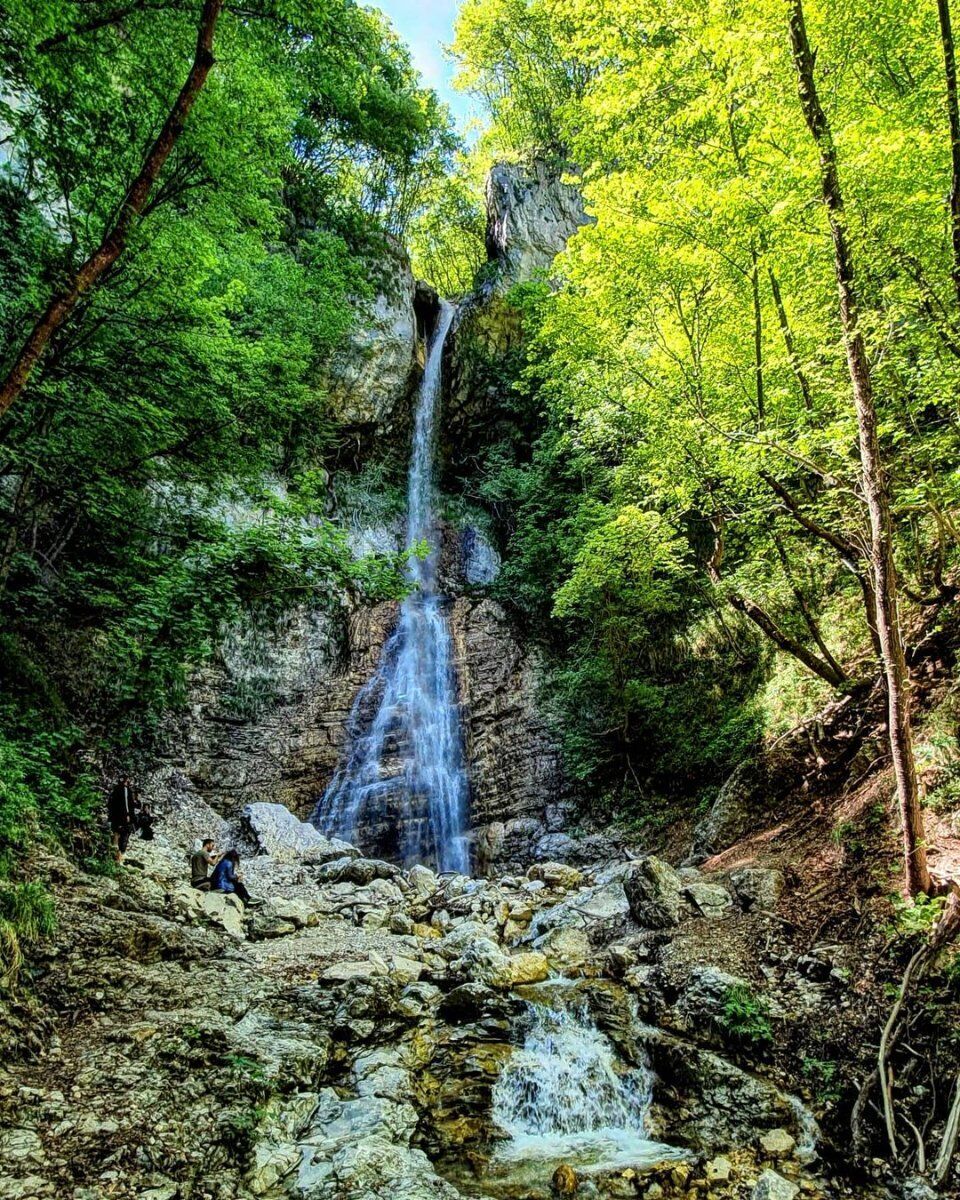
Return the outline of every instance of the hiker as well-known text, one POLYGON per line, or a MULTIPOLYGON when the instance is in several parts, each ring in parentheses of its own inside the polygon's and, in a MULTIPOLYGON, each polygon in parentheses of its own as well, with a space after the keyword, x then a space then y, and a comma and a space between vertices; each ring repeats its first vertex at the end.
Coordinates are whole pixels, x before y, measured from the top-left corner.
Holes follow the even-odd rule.
POLYGON ((200 848, 194 852, 190 859, 191 871, 191 883, 194 888, 203 891, 211 890, 211 880, 209 876, 211 868, 215 868, 221 858, 216 852, 214 838, 205 838, 202 842, 200 848))
POLYGON ((123 861, 123 856, 127 849, 131 834, 140 822, 140 807, 138 794, 129 775, 123 772, 109 795, 107 805, 108 819, 113 839, 115 860, 119 863, 123 861))
POLYGON ((245 905, 256 905, 260 902, 252 898, 243 883, 239 870, 240 857, 236 849, 229 849, 222 855, 214 869, 211 879, 211 890, 220 892, 236 894, 245 905))

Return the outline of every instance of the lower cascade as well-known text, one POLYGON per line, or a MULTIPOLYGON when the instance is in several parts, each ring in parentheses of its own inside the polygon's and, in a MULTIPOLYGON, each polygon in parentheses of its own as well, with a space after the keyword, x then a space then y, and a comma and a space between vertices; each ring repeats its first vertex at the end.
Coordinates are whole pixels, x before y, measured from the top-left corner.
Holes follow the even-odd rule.
POLYGON ((641 1167, 684 1156, 684 1152, 651 1139, 649 1132, 649 1114, 652 1101, 654 1076, 646 1060, 634 1066, 624 1062, 607 1036, 597 1027, 584 1000, 565 996, 563 986, 550 985, 550 995, 529 1005, 529 1025, 523 1045, 515 1051, 498 1078, 493 1091, 492 1122, 509 1137, 499 1148, 491 1170, 492 1176, 515 1176, 526 1165, 536 1178, 544 1178, 544 1164, 574 1163, 579 1170, 610 1169, 622 1165, 641 1167))
POLYGON ((313 822, 326 833, 357 843, 360 822, 382 826, 394 843, 389 849, 405 863, 432 862, 442 871, 468 872, 469 858, 464 831, 468 791, 450 633, 437 584, 437 548, 433 472, 443 349, 456 309, 444 300, 424 370, 416 411, 408 483, 407 544, 412 547, 427 546, 425 557, 413 556, 407 573, 411 590, 401 606, 398 622, 384 647, 376 672, 357 695, 347 724, 345 756, 314 813, 313 822), (401 770, 389 769, 387 759, 400 760, 401 770))

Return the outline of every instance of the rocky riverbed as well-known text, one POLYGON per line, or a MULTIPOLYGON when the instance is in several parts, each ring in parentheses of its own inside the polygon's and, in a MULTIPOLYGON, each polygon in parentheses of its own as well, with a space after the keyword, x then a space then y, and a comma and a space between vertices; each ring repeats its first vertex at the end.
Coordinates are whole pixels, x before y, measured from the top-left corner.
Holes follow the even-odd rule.
POLYGON ((136 841, 117 878, 88 875, 63 860, 48 863, 59 890, 59 932, 37 964, 31 984, 36 1013, 20 1013, 20 1038, 33 1052, 0 1073, 5 1133, 0 1138, 0 1198, 138 1197, 142 1200, 346 1200, 577 1196, 789 1199, 827 1194, 833 1186, 820 1174, 815 1117, 775 1069, 748 1017, 782 1032, 852 1002, 849 971, 838 948, 804 966, 790 951, 777 910, 783 880, 774 869, 676 870, 652 855, 583 867, 539 861, 522 874, 486 879, 397 868, 322 837, 278 805, 252 805, 235 828, 197 800, 160 824, 154 841, 136 841), (631 1161, 597 1152, 514 1167, 516 1131, 498 1126, 494 1093, 507 1065, 517 1060, 541 1006, 578 1013, 612 1084, 641 1069, 649 1085, 637 1134, 656 1149, 631 1161), (264 905, 246 910, 233 898, 195 892, 186 882, 186 857, 201 829, 246 846, 245 879, 264 905))

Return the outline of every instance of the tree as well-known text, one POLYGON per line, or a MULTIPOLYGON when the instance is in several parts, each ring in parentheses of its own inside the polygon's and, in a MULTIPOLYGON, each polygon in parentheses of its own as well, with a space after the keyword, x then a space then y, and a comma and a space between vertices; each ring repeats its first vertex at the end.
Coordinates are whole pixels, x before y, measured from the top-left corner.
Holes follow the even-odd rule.
POLYGON ((881 453, 872 375, 860 319, 858 294, 833 134, 817 93, 814 56, 807 37, 802 0, 791 0, 789 24, 801 104, 808 128, 819 152, 822 193, 831 229, 842 326, 858 426, 863 490, 869 514, 871 538, 871 566, 875 579, 877 622, 888 701, 888 733, 901 816, 906 890, 910 895, 930 891, 931 881, 927 865, 911 726, 909 681, 900 622, 897 572, 895 562, 888 475, 881 453))
POLYGON ((0 385, 0 419, 20 394, 51 339, 69 317, 81 297, 95 287, 124 251, 135 221, 144 211, 155 183, 181 134, 188 117, 214 63, 213 49, 216 27, 223 5, 223 0, 204 0, 192 65, 160 132, 147 153, 139 172, 122 200, 116 219, 95 250, 84 262, 65 286, 52 297, 42 315, 38 318, 0 385))

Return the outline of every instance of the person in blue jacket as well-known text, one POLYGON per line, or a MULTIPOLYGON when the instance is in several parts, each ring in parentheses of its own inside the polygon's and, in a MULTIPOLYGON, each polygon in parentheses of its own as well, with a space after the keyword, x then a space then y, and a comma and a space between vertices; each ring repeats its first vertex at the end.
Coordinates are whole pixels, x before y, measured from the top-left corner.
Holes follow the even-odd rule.
POLYGON ((237 851, 231 848, 225 852, 215 867, 210 881, 211 891, 236 894, 244 904, 257 903, 250 895, 243 882, 239 870, 240 857, 237 851))

